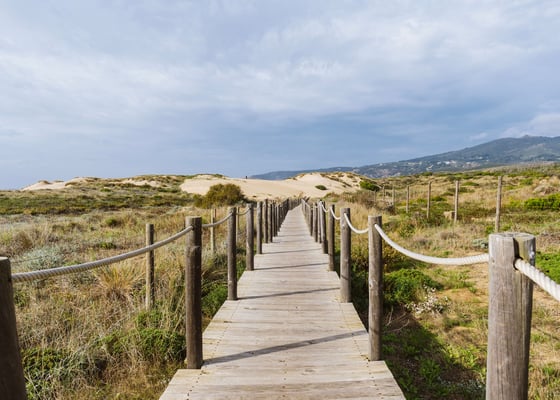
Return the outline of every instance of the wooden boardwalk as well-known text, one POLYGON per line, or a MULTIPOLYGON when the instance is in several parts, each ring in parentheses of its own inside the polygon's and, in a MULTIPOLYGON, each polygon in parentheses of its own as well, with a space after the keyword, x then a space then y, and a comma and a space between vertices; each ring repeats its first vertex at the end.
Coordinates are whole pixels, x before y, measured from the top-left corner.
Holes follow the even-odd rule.
POLYGON ((310 235, 299 207, 289 212, 279 233, 272 243, 262 245, 264 254, 255 256, 255 271, 245 271, 238 284, 239 301, 226 301, 203 333, 204 364, 201 370, 178 370, 160 400, 206 399, 405 399, 384 361, 372 362, 367 361, 368 336, 352 304, 339 304, 339 281, 337 273, 328 271, 328 258, 310 235))

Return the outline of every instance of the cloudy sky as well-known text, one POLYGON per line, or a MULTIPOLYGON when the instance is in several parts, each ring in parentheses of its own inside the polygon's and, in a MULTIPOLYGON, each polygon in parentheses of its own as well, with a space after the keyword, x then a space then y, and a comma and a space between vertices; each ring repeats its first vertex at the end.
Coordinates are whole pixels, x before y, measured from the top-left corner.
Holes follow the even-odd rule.
POLYGON ((169 174, 220 173, 235 177, 274 171, 362 165, 406 159, 464 148, 502 137, 560 135, 560 1, 549 1, 315 0, 98 0, 0 0, 0 189, 19 188, 40 180, 67 179, 78 176, 125 177, 142 174, 169 174))

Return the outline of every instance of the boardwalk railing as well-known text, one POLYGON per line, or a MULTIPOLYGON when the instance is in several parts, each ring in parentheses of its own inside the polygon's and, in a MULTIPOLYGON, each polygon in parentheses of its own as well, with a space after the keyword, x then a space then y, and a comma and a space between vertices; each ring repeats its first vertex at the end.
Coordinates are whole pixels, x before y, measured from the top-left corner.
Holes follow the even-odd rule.
POLYGON ((503 233, 491 234, 489 238, 489 253, 460 258, 440 258, 415 253, 395 243, 382 229, 382 216, 368 216, 368 227, 360 231, 351 224, 350 208, 341 208, 338 218, 335 213, 333 204, 327 209, 322 201, 312 204, 302 200, 302 209, 308 222, 310 234, 318 240, 326 240, 330 263, 328 268, 334 268, 334 238, 335 220, 340 221, 340 302, 351 302, 350 284, 351 280, 351 232, 358 234, 368 234, 369 265, 368 278, 369 297, 368 330, 370 340, 369 353, 369 360, 380 360, 382 356, 381 351, 381 332, 383 313, 383 273, 382 240, 404 255, 423 262, 441 265, 465 265, 489 262, 489 295, 487 368, 486 385, 486 398, 507 400, 528 399, 529 351, 531 323, 533 282, 560 302, 560 285, 551 279, 535 267, 535 236, 523 233, 503 233), (320 232, 328 232, 325 238, 320 232), (327 213, 329 223, 326 227, 327 213))
MULTIPOLYGON (((27 398, 25 383, 18 338, 13 290, 13 283, 28 282, 87 271, 106 266, 131 258, 146 254, 146 307, 150 308, 154 302, 154 251, 185 236, 186 244, 185 296, 186 302, 186 332, 187 368, 199 368, 202 364, 202 311, 201 306, 202 228, 209 228, 211 232, 211 250, 215 248, 214 228, 228 222, 227 245, 228 270, 227 275, 228 300, 237 300, 237 261, 236 256, 238 223, 237 218, 242 215, 246 216, 246 268, 252 271, 254 264, 254 239, 255 235, 254 208, 253 204, 249 204, 243 213, 238 213, 236 207, 232 207, 222 220, 213 223, 214 211, 211 224, 202 224, 202 217, 187 217, 184 229, 166 239, 153 243, 154 234, 153 225, 146 224, 146 246, 129 252, 98 260, 75 265, 12 274, 10 259, 0 256, 0 393, 7 398, 18 400, 27 398)), ((262 243, 272 241, 289 209, 299 204, 299 200, 286 200, 279 203, 267 200, 257 203, 257 219, 256 223, 257 253, 262 253, 262 243)))

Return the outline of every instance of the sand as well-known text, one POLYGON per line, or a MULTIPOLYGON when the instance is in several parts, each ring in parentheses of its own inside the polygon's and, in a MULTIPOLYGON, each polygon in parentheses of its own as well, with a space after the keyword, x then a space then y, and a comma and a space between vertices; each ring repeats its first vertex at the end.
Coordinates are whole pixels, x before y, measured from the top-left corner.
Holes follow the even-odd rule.
POLYGON ((246 197, 250 200, 279 199, 290 197, 305 197, 320 198, 329 193, 339 193, 358 190, 359 186, 359 178, 351 174, 328 174, 324 175, 317 173, 310 173, 301 175, 297 177, 284 180, 275 181, 256 179, 248 179, 221 177, 217 177, 209 175, 199 175, 193 178, 184 180, 186 181, 180 186, 182 190, 188 193, 204 195, 212 185, 225 184, 231 183, 239 186, 246 197), (326 190, 322 190, 316 187, 320 185, 326 186, 326 190))
MULTIPOLYGON (((211 175, 198 175, 191 178, 186 178, 180 189, 188 193, 204 195, 212 185, 232 183, 239 186, 246 198, 250 200, 281 199, 289 197, 300 197, 321 198, 330 193, 338 193, 355 191, 359 189, 360 178, 351 173, 333 173, 329 174, 307 173, 290 179, 275 181, 256 179, 245 179, 211 175), (324 186, 326 190, 321 190, 316 186, 324 186)), ((41 181, 21 189, 25 191, 42 190, 58 190, 66 188, 73 184, 104 180, 88 177, 77 177, 67 181, 41 181)), ((146 185, 156 187, 163 186, 156 178, 150 180, 135 178, 129 178, 117 180, 109 179, 106 182, 123 184, 146 185)))

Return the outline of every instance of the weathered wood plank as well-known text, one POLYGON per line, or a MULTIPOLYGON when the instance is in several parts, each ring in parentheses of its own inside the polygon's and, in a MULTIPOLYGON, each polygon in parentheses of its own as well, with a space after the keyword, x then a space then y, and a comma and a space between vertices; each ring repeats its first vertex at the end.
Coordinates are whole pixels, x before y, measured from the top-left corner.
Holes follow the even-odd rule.
POLYGON ((368 335, 351 303, 340 303, 340 282, 335 271, 329 271, 329 257, 311 237, 300 209, 289 212, 274 242, 263 244, 262 254, 255 255, 254 271, 246 271, 238 282, 238 301, 226 301, 204 332, 203 365, 200 370, 178 370, 160 400, 195 399, 376 399, 405 399, 384 361, 368 361, 368 335))

